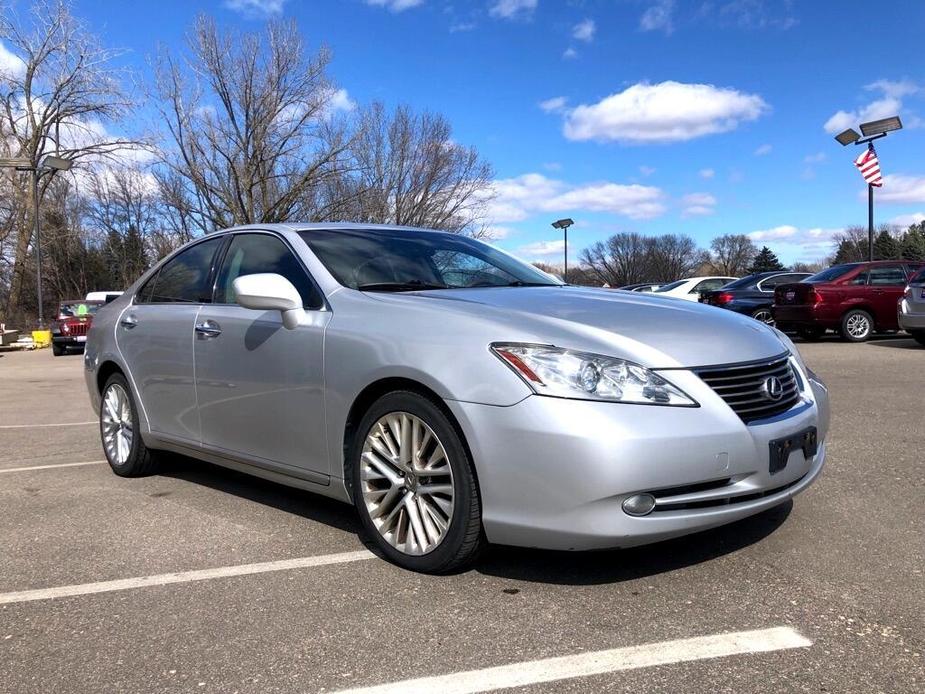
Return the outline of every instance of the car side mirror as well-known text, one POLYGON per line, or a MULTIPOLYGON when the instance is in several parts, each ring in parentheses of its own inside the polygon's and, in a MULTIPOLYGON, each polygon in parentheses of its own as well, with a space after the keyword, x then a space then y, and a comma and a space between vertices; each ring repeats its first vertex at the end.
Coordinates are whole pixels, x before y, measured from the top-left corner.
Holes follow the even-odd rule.
POLYGON ((305 315, 301 296, 291 282, 281 275, 273 273, 242 275, 232 281, 237 303, 244 308, 259 310, 277 310, 281 312, 283 325, 290 330, 295 329, 302 321, 305 315))

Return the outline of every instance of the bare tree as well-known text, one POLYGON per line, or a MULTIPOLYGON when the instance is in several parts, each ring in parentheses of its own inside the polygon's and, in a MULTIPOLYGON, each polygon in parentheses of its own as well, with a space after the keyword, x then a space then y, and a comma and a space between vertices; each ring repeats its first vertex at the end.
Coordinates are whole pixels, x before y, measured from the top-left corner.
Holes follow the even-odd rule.
POLYGON ((404 105, 389 113, 381 103, 373 103, 359 117, 358 132, 350 147, 355 172, 354 195, 348 190, 340 192, 340 198, 345 204, 341 213, 355 221, 396 224, 479 234, 485 205, 488 201, 493 172, 491 166, 482 159, 475 148, 462 146, 452 141, 452 128, 444 116, 427 112, 417 115, 404 105))
POLYGON ((747 270, 757 252, 757 248, 749 237, 744 234, 727 234, 713 239, 711 243, 712 254, 710 259, 714 272, 721 275, 730 276, 740 276, 747 274, 747 270))
POLYGON ((165 52, 160 58, 157 71, 157 90, 168 142, 160 155, 168 173, 161 176, 162 187, 170 196, 170 202, 184 229, 201 230, 255 222, 278 222, 294 218, 313 219, 327 214, 314 206, 327 179, 340 175, 341 156, 347 145, 343 127, 332 114, 337 93, 326 76, 329 54, 325 49, 309 56, 295 22, 270 22, 263 33, 220 33, 211 17, 199 17, 190 40, 189 55, 178 61, 165 52))
MULTIPOLYGON (((7 155, 28 159, 34 167, 49 150, 80 164, 94 161, 135 145, 134 141, 107 133, 104 124, 120 119, 126 113, 129 102, 119 83, 119 73, 111 62, 118 52, 103 48, 82 22, 72 16, 69 3, 64 0, 35 0, 28 15, 22 18, 9 7, 0 10, 0 32, 6 48, 22 63, 0 72, 0 117, 7 155)), ((31 224, 17 224, 7 304, 8 315, 20 312, 26 264, 31 241, 31 224)), ((24 204, 29 198, 24 177, 11 179, 11 195, 24 204)), ((46 176, 39 191, 40 200, 51 182, 52 176, 46 176)), ((26 212, 20 212, 20 223, 25 220, 26 212)))
POLYGON ((692 272, 703 264, 707 256, 706 252, 698 248, 696 242, 688 236, 677 234, 668 234, 650 238, 648 258, 650 277, 650 281, 663 282, 668 282, 689 276, 692 272))
POLYGON ((651 248, 651 240, 637 233, 618 233, 603 241, 599 241, 581 251, 580 260, 600 283, 616 287, 650 280, 649 255, 651 248))
POLYGON ((831 262, 836 263, 858 262, 868 259, 868 229, 861 226, 849 226, 834 235, 833 240, 835 244, 836 250, 831 262))

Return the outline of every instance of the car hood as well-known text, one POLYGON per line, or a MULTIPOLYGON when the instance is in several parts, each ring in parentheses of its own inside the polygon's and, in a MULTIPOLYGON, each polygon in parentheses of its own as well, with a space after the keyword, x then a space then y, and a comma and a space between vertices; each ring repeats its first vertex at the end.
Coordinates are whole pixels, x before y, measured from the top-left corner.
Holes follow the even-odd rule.
POLYGON ((788 349, 774 330, 751 318, 723 309, 683 300, 615 290, 562 286, 550 287, 509 287, 427 291, 378 296, 388 301, 418 304, 426 302, 443 312, 468 314, 482 326, 486 320, 495 324, 489 332, 491 341, 528 341, 602 353, 635 361, 650 368, 683 368, 758 360, 781 354, 788 349))

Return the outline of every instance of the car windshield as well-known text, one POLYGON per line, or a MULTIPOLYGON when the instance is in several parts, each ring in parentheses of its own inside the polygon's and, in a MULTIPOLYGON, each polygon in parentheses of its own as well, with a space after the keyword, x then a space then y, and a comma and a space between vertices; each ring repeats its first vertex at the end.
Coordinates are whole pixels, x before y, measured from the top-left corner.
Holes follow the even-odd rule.
POLYGON ((682 285, 687 280, 679 280, 660 287, 654 291, 658 293, 666 292, 676 288, 682 285))
POLYGON ((64 302, 59 305, 59 316, 64 317, 78 317, 89 316, 95 314, 103 304, 96 301, 77 301, 73 302, 64 302))
POLYGON ((561 286, 551 276, 486 244, 464 236, 438 232, 371 229, 367 230, 313 230, 300 232, 302 237, 326 268, 340 284, 351 288, 372 291, 405 291, 431 289, 513 286, 561 286))
POLYGON ((802 282, 809 283, 815 283, 830 282, 843 276, 857 267, 857 264, 847 264, 843 265, 834 266, 809 277, 803 279, 802 282))

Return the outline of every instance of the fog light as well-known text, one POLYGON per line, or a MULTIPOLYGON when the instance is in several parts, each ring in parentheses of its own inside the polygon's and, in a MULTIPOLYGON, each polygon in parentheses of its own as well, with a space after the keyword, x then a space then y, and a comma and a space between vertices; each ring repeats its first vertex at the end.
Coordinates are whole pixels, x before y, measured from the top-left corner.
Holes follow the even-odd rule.
POLYGON ((654 508, 657 500, 650 494, 645 493, 632 496, 623 501, 622 507, 625 513, 632 516, 644 516, 650 513, 654 508))

